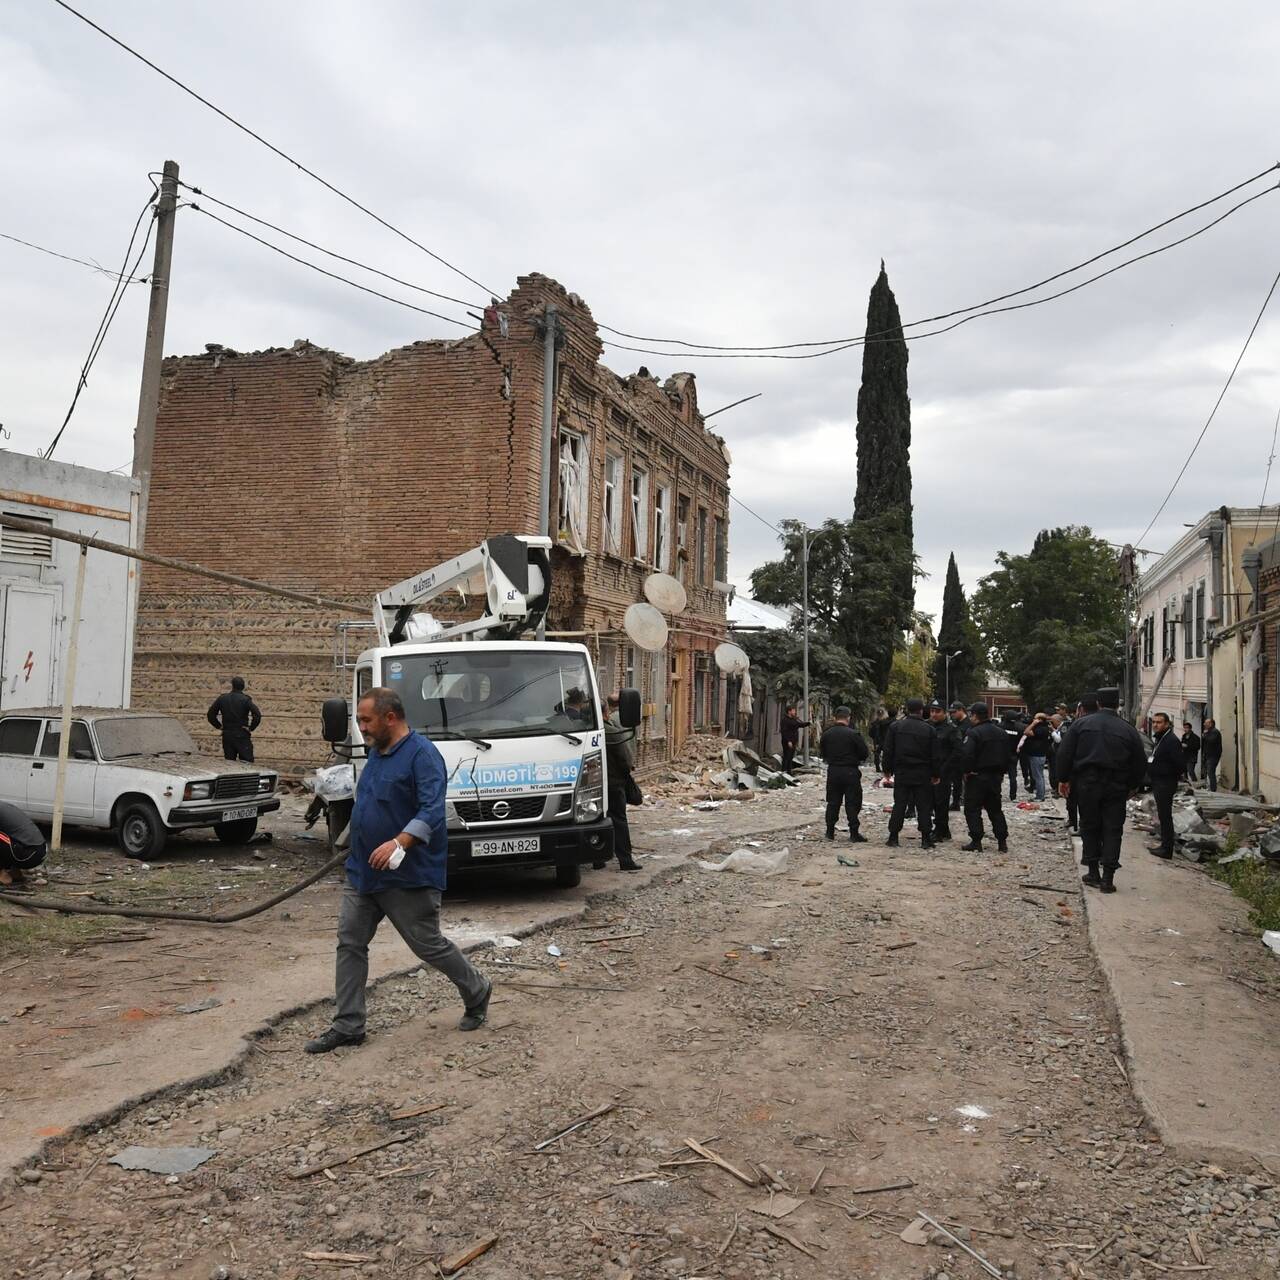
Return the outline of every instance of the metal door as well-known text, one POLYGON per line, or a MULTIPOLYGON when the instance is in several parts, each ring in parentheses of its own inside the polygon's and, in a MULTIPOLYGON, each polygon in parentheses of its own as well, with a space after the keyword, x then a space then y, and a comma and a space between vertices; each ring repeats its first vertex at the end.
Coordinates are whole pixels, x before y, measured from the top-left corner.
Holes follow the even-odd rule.
POLYGON ((52 704, 54 695, 55 623, 60 603, 61 587, 40 584, 10 583, 3 588, 3 604, 0 622, 0 709, 48 706, 52 704))
MULTIPOLYGON (((92 755, 92 744, 85 722, 77 720, 72 722, 71 738, 64 793, 64 819, 71 823, 91 821, 94 816, 95 783, 99 765, 92 759, 84 758, 92 755)), ((31 762, 27 786, 27 813, 37 821, 52 820, 54 806, 61 722, 55 718, 45 721, 45 728, 37 756, 31 762)))

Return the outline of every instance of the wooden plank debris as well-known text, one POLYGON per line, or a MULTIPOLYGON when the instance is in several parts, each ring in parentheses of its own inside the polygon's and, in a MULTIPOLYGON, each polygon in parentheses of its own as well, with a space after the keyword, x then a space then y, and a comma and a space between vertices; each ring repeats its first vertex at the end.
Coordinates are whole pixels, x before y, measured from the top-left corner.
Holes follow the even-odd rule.
POLYGON ((693 1139, 685 1138, 683 1144, 705 1160, 717 1166, 747 1186, 756 1186, 760 1179, 754 1174, 749 1174, 738 1168, 710 1149, 693 1139))
POLYGON ((438 1266, 441 1273, 446 1276, 452 1275, 461 1270, 492 1248, 499 1238, 495 1233, 481 1238, 465 1249, 440 1260, 438 1266))
POLYGON ((816 1259, 817 1255, 803 1242, 796 1237, 769 1222, 762 1224, 765 1231, 810 1257, 816 1259))
POLYGON ((445 1102, 436 1102, 406 1109, 390 1114, 389 1119, 393 1121, 412 1119, 447 1107, 449 1104, 445 1102))
POLYGON ((912 1179, 903 1179, 888 1183, 851 1189, 850 1194, 855 1195, 865 1195, 909 1189, 916 1185, 912 1179))
POLYGON ((702 965, 695 962, 690 962, 693 967, 714 976, 745 986, 755 986, 753 982, 725 973, 717 969, 702 965))
POLYGON ((410 1140, 414 1135, 405 1131, 356 1149, 345 1154, 290 1172, 290 1178, 297 1180, 319 1173, 326 1173, 335 1168, 387 1147, 410 1140))
POLYGON ((1199 1241, 1197 1234, 1193 1229, 1188 1232, 1188 1244, 1195 1261, 1199 1264, 1205 1264, 1206 1259, 1199 1241))
POLYGON ((617 1102, 609 1102, 578 1118, 556 1133, 536 1144, 533 1149, 537 1151, 541 1151, 566 1136, 584 1127, 596 1119, 616 1109, 617 1102))
POLYGON ((353 1264, 373 1263, 378 1261, 377 1255, 335 1252, 314 1250, 303 1252, 302 1257, 308 1261, 353 1264))

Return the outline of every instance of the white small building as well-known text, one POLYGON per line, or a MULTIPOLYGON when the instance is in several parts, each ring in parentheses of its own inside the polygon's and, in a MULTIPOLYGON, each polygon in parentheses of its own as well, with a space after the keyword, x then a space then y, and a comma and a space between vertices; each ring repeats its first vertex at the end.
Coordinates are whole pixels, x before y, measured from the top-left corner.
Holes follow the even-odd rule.
MULTIPOLYGON (((73 606, 80 546, 48 535, 0 525, 0 709, 56 705, 62 702, 69 613, 73 606)), ((139 484, 131 478, 0 449, 0 511, 49 528, 90 535, 112 543, 136 547, 139 484)), ((128 707, 130 693, 137 586, 136 563, 125 557, 92 548, 87 555, 74 699, 80 705, 128 707)))

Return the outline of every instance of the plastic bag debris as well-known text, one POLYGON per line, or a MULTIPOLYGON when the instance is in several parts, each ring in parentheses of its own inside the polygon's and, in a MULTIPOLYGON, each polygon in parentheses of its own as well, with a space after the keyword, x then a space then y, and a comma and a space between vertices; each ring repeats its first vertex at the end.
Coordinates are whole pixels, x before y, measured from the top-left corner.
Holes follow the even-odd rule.
POLYGON ((508 935, 504 935, 494 939, 494 945, 501 949, 513 949, 522 945, 522 941, 518 938, 508 935))
POLYGON ((990 1118, 990 1113, 980 1106, 973 1104, 967 1104, 960 1107, 956 1108, 956 1113, 970 1119, 985 1119, 990 1118))
POLYGON ((722 801, 705 800, 696 803, 691 807, 695 810, 702 811, 710 811, 717 810, 724 805, 722 801))
POLYGON ((1278 955, 1280 955, 1280 931, 1265 931, 1262 935, 1262 943, 1278 955))
POLYGON ((716 872, 727 871, 747 874, 768 875, 778 874, 786 869, 789 858, 789 847, 785 847, 780 850, 770 853, 760 852, 747 848, 739 848, 718 864, 700 860, 697 865, 705 870, 716 872))
POLYGON ((342 764, 317 769, 314 774, 304 779, 304 786, 322 799, 329 802, 352 798, 354 794, 354 772, 351 764, 342 764))
POLYGON ((561 957, 563 953, 561 949, 556 944, 551 944, 546 949, 548 954, 554 957, 561 957))

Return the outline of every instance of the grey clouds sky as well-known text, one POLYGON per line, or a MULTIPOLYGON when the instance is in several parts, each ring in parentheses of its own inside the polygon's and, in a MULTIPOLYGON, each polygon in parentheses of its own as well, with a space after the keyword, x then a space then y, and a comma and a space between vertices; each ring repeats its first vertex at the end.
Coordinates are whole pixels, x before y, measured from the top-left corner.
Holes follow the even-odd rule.
MULTIPOLYGON (((1209 5, 1182 3, 751 3, 658 4, 222 3, 81 0, 90 17, 501 294, 530 269, 555 276, 616 328, 707 342, 776 343, 861 333, 869 288, 884 257, 905 320, 968 305, 1061 269, 1274 163, 1279 12, 1266 0, 1209 5)), ((919 606, 936 612, 949 550, 970 590, 1000 549, 1024 551, 1039 527, 1084 522, 1118 542, 1143 531, 1208 413, 1280 262, 1280 193, 1257 201, 1196 241, 1042 308, 986 319, 910 348, 917 548, 931 577, 919 585, 919 606)), ((184 179, 326 245, 448 294, 483 300, 473 289, 236 131, 47 0, 2 0, 0 118, 6 121, 0 231, 115 267, 159 163, 178 159, 184 179)), ((763 397, 714 420, 733 453, 733 492, 768 519, 848 516, 854 489, 854 411, 861 361, 858 350, 813 361, 704 360, 605 351, 615 371, 694 369, 704 410, 759 391, 763 397)), ((309 339, 362 358, 413 340, 463 332, 324 280, 191 213, 179 214, 167 353, 195 352, 211 341, 246 350, 309 339)), ((17 451, 44 449, 60 421, 111 284, 105 277, 1 240, 0 417, 17 451)), ((1280 302, 1275 302, 1188 476, 1144 545, 1161 549, 1209 507, 1257 502, 1280 397, 1280 302)), ((132 289, 56 457, 110 469, 130 460, 146 290, 132 289)), ((731 572, 739 583, 777 548, 770 530, 734 507, 731 572)))

